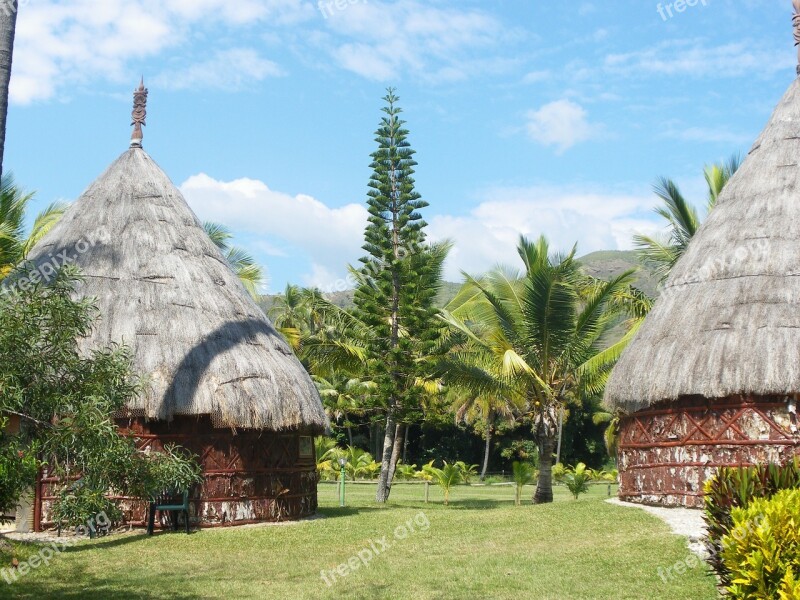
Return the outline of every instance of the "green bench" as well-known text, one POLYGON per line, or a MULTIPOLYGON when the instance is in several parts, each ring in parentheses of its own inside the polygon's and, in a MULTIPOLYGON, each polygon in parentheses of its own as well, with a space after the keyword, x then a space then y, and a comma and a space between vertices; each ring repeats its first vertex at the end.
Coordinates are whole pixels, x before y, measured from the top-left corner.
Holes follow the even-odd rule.
POLYGON ((178 515, 183 513, 186 534, 189 534, 189 507, 188 490, 183 491, 165 491, 152 499, 149 505, 148 526, 147 531, 148 535, 152 535, 154 528, 156 511, 170 512, 172 517, 173 530, 177 532, 178 526, 178 515), (182 503, 177 503, 175 499, 179 494, 182 498, 182 503))

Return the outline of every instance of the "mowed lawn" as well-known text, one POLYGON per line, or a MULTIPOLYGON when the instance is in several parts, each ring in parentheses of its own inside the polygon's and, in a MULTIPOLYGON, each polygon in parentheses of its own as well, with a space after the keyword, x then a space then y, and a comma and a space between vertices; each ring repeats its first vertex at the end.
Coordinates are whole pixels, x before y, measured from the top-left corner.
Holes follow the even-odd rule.
MULTIPOLYGON (((562 487, 556 489, 556 502, 546 506, 513 506, 513 487, 460 486, 453 491, 450 506, 443 506, 441 493, 432 486, 429 505, 424 503, 421 485, 395 485, 389 505, 379 508, 372 500, 374 485, 347 485, 347 508, 339 509, 336 485, 320 484, 320 512, 325 518, 291 524, 204 530, 190 534, 166 533, 149 538, 140 534, 121 534, 75 546, 9 586, 0 578, 0 597, 27 598, 159 598, 170 599, 225 598, 448 599, 452 598, 701 600, 717 598, 713 580, 702 565, 665 583, 658 573, 690 555, 684 539, 671 535, 665 523, 639 510, 617 507, 604 502, 606 486, 594 486, 590 494, 575 502, 562 487), (331 581, 337 568, 348 574, 331 581), (359 568, 341 567, 349 562, 359 568)), ((16 550, 21 561, 36 549, 27 545, 16 550)), ((10 557, 3 555, 4 568, 10 557)), ((527 500, 533 489, 525 489, 527 500)))

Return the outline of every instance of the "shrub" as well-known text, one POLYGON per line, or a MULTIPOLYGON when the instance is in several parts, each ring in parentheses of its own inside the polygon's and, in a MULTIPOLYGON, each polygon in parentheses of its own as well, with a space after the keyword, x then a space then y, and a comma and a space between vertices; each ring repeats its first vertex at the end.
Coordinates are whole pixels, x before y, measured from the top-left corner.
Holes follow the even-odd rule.
POLYGON ((430 482, 433 478, 432 469, 436 469, 433 466, 435 460, 431 460, 430 462, 422 466, 421 470, 417 471, 414 475, 415 478, 430 482))
POLYGON ((463 480, 461 470, 454 464, 450 464, 445 461, 442 469, 434 468, 432 464, 426 465, 427 471, 431 476, 431 480, 442 488, 444 495, 444 504, 449 505, 449 497, 452 486, 462 482, 463 480))
POLYGON ((514 461, 512 465, 512 478, 516 486, 515 495, 515 506, 521 506, 521 497, 523 486, 531 482, 534 478, 535 470, 532 464, 525 462, 514 461))
POLYGON ((722 538, 722 560, 731 577, 731 583, 726 588, 731 598, 744 600, 754 598, 765 599, 778 598, 787 600, 800 598, 800 497, 800 489, 780 491, 770 499, 762 498, 754 499, 747 508, 734 508, 731 512, 734 528, 722 538))
POLYGON ((563 483, 568 470, 562 463, 555 463, 552 468, 552 476, 554 481, 558 483, 563 483))
POLYGON ((414 479, 417 473, 416 469, 417 465, 415 464, 410 465, 399 462, 396 467, 395 478, 399 480, 406 481, 414 479))
POLYGON ((705 547, 709 555, 707 560, 718 577, 723 588, 732 584, 731 574, 721 557, 723 537, 731 532, 733 525, 732 510, 736 508, 747 508, 751 502, 759 498, 769 498, 782 490, 800 488, 800 457, 783 466, 773 464, 742 468, 721 468, 714 477, 705 483, 705 518, 708 534, 705 547))
POLYGON ((335 481, 340 478, 341 468, 338 461, 342 458, 346 459, 345 468, 346 476, 353 481, 357 479, 374 479, 380 471, 380 463, 375 462, 371 454, 359 448, 352 446, 345 448, 332 446, 317 459, 317 468, 321 479, 335 481))
POLYGON ((458 461, 454 464, 461 472, 462 479, 464 483, 468 485, 471 483, 472 479, 478 476, 478 465, 476 464, 469 465, 462 461, 458 461))
POLYGON ((580 463, 574 467, 568 470, 563 479, 565 484, 573 496, 576 501, 580 494, 588 492, 589 488, 587 483, 591 480, 591 476, 584 463, 580 463))

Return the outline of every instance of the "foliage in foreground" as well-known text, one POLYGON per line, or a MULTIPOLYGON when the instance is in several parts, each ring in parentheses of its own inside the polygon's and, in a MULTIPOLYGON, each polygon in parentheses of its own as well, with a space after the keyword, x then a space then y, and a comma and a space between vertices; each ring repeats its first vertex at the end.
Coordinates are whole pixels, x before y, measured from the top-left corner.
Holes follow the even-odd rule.
POLYGON ((534 466, 528 462, 514 461, 512 465, 512 479, 515 484, 515 505, 520 507, 523 486, 527 485, 535 479, 536 476, 534 466))
POLYGON ((104 498, 110 491, 145 498, 154 493, 169 479, 198 471, 192 459, 173 449, 151 456, 137 450, 133 439, 121 436, 113 417, 137 392, 138 384, 131 370, 131 358, 127 348, 118 345, 83 352, 79 345, 89 334, 98 312, 90 300, 73 298, 79 277, 73 268, 64 268, 49 284, 39 283, 24 292, 0 294, 0 414, 19 420, 19 428, 0 432, 0 511, 12 511, 25 489, 33 485, 36 471, 40 465, 63 482, 55 513, 71 523, 80 522, 104 510, 111 517, 115 508, 104 498))
POLYGON ((800 597, 800 489, 780 491, 771 498, 755 498, 747 508, 736 508, 732 510, 733 529, 722 538, 722 560, 731 577, 731 584, 726 588, 730 598, 737 600, 764 599, 795 600, 800 597))
POLYGON ((456 464, 444 461, 443 468, 435 468, 432 463, 425 466, 425 470, 431 477, 431 481, 439 486, 442 490, 444 494, 444 504, 448 505, 452 487, 464 481, 462 469, 456 464))
POLYGON ((771 464, 742 468, 721 468, 714 477, 705 483, 705 511, 704 516, 708 533, 706 548, 709 555, 708 562, 720 580, 721 586, 726 588, 732 584, 733 576, 722 556, 722 541, 724 537, 730 535, 734 528, 733 510, 738 508, 747 509, 753 501, 762 498, 769 499, 780 491, 800 488, 800 458, 796 458, 785 466, 771 464))
POLYGON ((589 488, 588 484, 592 478, 584 463, 580 463, 574 467, 568 470, 564 476, 564 482, 575 500, 579 499, 579 495, 588 492, 589 488))
POLYGON ((26 258, 27 254, 38 241, 59 221, 67 206, 62 203, 53 203, 35 217, 30 231, 26 234, 25 229, 25 221, 28 216, 28 208, 34 198, 34 194, 25 192, 16 184, 12 175, 8 173, 3 175, 0 179, 0 281, 10 274, 14 267, 26 258))

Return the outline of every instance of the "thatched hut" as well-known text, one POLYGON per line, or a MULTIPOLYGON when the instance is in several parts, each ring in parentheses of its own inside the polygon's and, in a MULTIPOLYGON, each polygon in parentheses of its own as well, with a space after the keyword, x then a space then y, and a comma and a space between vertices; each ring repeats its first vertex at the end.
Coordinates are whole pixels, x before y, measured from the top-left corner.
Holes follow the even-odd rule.
MULTIPOLYGON (((43 274, 66 261, 79 266, 85 279, 78 293, 95 298, 101 316, 87 344, 98 347, 120 342, 132 348, 135 371, 144 377, 144 390, 120 417, 120 424, 139 439, 142 446, 157 449, 168 443, 178 443, 200 456, 206 482, 193 492, 192 507, 196 520, 205 525, 224 525, 297 518, 316 512, 318 484, 312 438, 329 427, 317 390, 297 358, 244 288, 176 187, 140 145, 146 93, 143 84, 137 92, 132 145, 89 187, 34 250, 30 258, 43 274)), ((44 474, 36 490, 35 529, 48 525, 54 483, 44 474)), ((127 518, 135 524, 145 521, 145 505, 126 501, 127 518)))
POLYGON ((779 103, 767 125, 669 277, 657 302, 613 371, 606 390, 606 403, 627 413, 621 422, 619 445, 620 495, 625 500, 666 505, 701 506, 704 482, 716 468, 786 460, 800 452, 800 436, 797 429, 797 402, 800 391, 800 83, 795 80, 779 103))

